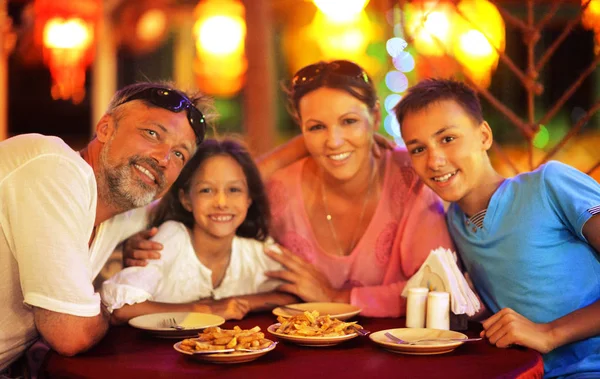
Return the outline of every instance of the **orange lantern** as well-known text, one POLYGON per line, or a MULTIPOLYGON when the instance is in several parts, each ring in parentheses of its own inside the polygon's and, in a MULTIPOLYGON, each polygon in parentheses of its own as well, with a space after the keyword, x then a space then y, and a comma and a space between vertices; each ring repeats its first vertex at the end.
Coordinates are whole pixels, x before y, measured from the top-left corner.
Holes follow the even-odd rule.
POLYGON ((44 61, 49 67, 53 81, 51 90, 52 98, 57 99, 70 99, 75 103, 81 102, 85 95, 85 71, 94 59, 94 33, 101 14, 101 0, 80 0, 76 1, 56 0, 35 0, 34 8, 36 16, 35 21, 35 30, 36 40, 43 48, 44 61))
POLYGON ((600 54, 600 0, 586 0, 582 0, 582 5, 584 5, 589 1, 589 3, 582 16, 582 23, 584 27, 590 30, 593 30, 595 34, 596 50, 595 48, 596 54, 600 54))
POLYGON ((197 5, 194 11, 196 20, 193 32, 196 39, 196 47, 197 57, 194 63, 194 71, 196 75, 197 85, 203 92, 220 97, 231 97, 237 94, 242 88, 245 82, 245 75, 247 68, 247 62, 245 54, 245 38, 246 34, 245 9, 242 3, 238 0, 204 0, 197 5))
POLYGON ((496 69, 499 58, 499 52, 504 52, 505 46, 505 27, 504 22, 496 6, 488 0, 461 0, 457 7, 461 13, 456 15, 453 21, 453 55, 465 68, 465 74, 480 86, 486 88, 490 85, 492 72, 496 69))
POLYGON ((413 43, 417 51, 423 55, 440 57, 446 55, 451 48, 452 26, 452 19, 454 15, 454 11, 452 3, 447 1, 426 1, 413 4, 410 3, 406 5, 406 14, 408 15, 406 27, 408 35, 413 38, 413 43))

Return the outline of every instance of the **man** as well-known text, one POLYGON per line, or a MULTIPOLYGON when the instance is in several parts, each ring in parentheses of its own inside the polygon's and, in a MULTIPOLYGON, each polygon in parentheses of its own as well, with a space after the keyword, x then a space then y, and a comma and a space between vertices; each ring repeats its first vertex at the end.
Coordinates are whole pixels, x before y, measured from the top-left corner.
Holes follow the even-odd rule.
POLYGON ((107 312, 101 310, 100 297, 94 290, 92 282, 117 244, 126 237, 144 227, 145 215, 123 212, 146 205, 166 192, 204 137, 206 121, 197 107, 204 101, 198 94, 190 97, 168 85, 149 83, 139 83, 124 88, 115 94, 106 113, 96 125, 96 137, 80 152, 73 151, 59 138, 34 134, 17 136, 0 143, 0 302, 3 308, 0 314, 0 376, 8 371, 9 366, 41 335, 52 348, 62 355, 73 355, 88 349, 103 337, 109 325, 107 312))
POLYGON ((492 168, 487 152, 493 141, 491 128, 483 118, 479 101, 475 92, 463 84, 449 80, 429 79, 411 88, 395 109, 402 133, 416 171, 423 181, 445 200, 451 202, 447 217, 449 229, 474 284, 489 309, 495 314, 484 322, 482 335, 499 348, 516 344, 532 348, 544 354, 545 376, 550 377, 573 375, 580 377, 600 377, 600 241, 600 185, 588 176, 566 165, 556 162, 547 163, 534 171, 505 179, 492 168))

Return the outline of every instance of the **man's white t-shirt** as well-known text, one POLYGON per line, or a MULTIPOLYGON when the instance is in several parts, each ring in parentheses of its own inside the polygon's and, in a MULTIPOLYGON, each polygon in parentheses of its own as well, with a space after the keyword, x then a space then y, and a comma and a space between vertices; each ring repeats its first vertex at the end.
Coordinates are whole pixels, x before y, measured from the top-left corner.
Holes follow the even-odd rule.
POLYGON ((100 297, 94 290, 92 282, 118 243, 145 226, 146 212, 142 209, 118 215, 99 225, 92 246, 88 246, 95 219, 97 199, 96 180, 92 168, 79 154, 58 138, 32 134, 13 137, 0 143, 0 306, 0 372, 20 356, 38 337, 31 305, 53 311, 77 316, 90 317, 98 315, 100 311, 100 297))

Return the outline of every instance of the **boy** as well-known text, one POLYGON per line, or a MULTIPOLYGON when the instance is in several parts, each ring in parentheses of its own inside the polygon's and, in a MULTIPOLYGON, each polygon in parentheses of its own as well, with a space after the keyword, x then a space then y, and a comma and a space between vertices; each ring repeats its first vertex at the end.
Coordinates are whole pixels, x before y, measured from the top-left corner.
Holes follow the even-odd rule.
POLYGON ((395 109, 402 133, 416 171, 423 181, 446 201, 451 202, 447 216, 449 229, 474 284, 487 306, 495 314, 484 322, 482 335, 499 348, 516 344, 535 349, 544 354, 545 376, 552 377, 575 374, 579 377, 600 377, 600 197, 600 185, 588 176, 566 165, 551 161, 534 171, 505 179, 492 168, 487 152, 493 143, 492 129, 483 118, 479 101, 475 92, 464 84, 450 80, 428 79, 412 87, 395 109))

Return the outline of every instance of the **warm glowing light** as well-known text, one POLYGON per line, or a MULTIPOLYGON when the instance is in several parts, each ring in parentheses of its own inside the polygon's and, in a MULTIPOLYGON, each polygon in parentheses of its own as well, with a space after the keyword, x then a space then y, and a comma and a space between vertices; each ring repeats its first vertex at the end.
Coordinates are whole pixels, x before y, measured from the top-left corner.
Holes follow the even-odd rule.
POLYGON ((448 33, 450 25, 449 21, 446 15, 442 12, 433 11, 426 18, 424 22, 424 27, 427 32, 432 35, 441 38, 448 33))
POLYGON ((465 69, 465 74, 479 86, 486 87, 490 85, 492 72, 497 66, 499 58, 499 52, 503 52, 505 47, 505 25, 497 7, 487 0, 462 0, 458 5, 459 11, 453 20, 453 54, 456 59, 465 69))
POLYGON ((82 101, 85 95, 85 87, 86 69, 93 62, 95 50, 94 41, 95 28, 102 13, 102 0, 59 1, 55 0, 35 0, 32 5, 35 13, 34 26, 34 33, 35 43, 42 48, 44 63, 49 68, 52 80, 50 93, 53 99, 69 100, 76 104, 82 101))
POLYGON ((147 41, 153 41, 160 38, 165 31, 167 24, 167 16, 161 9, 150 9, 143 14, 139 19, 136 26, 136 34, 137 38, 147 41))
MULTIPOLYGON (((582 16, 582 23, 584 27, 595 32, 595 50, 596 54, 600 54, 600 0, 591 0, 584 12, 582 16)), ((589 0, 582 0, 582 5, 583 5, 589 0)))
POLYGON ((193 28, 197 32, 199 48, 212 54, 219 55, 225 55, 230 54, 243 48, 246 30, 244 20, 240 18, 227 15, 216 15, 202 21, 193 28))
POLYGON ((319 47, 324 58, 327 59, 340 59, 338 58, 353 59, 357 55, 361 55, 365 52, 367 47, 371 40, 372 34, 372 30, 371 25, 366 15, 363 11, 357 18, 350 22, 344 23, 334 23, 328 18, 321 13, 317 13, 310 27, 312 37, 319 47))
MULTIPOLYGON (((589 14, 594 15, 598 17, 600 17, 600 0, 591 0, 586 10, 589 14)), ((587 0, 582 0, 582 4, 586 4, 585 3, 587 0)))
POLYGON ((87 24, 83 20, 76 18, 65 20, 61 18, 52 18, 45 24, 43 34, 43 42, 46 47, 51 48, 74 49, 86 49, 91 43, 93 35, 87 24))
POLYGON ((370 0, 313 0, 318 9, 329 18, 332 22, 347 22, 353 20, 360 15, 370 0))
POLYGON ((432 56, 440 56, 444 55, 449 47, 451 34, 451 25, 450 20, 453 12, 451 6, 445 3, 431 3, 427 2, 408 6, 410 17, 407 28, 409 33, 414 37, 414 47, 422 54, 432 56))
POLYGON ((463 34, 459 36, 459 40, 460 48, 468 54, 475 57, 484 57, 493 55, 494 51, 493 47, 490 44, 482 33, 476 30, 472 29, 463 34))
POLYGON ((281 47, 286 57, 289 76, 302 67, 323 60, 345 59, 353 61, 359 64, 373 77, 378 78, 382 75, 385 68, 380 59, 374 54, 367 54, 367 50, 374 42, 383 40, 386 36, 385 24, 372 21, 374 17, 363 10, 353 20, 345 22, 335 22, 321 11, 315 12, 311 23, 307 25, 300 23, 285 23, 281 39, 281 47))
POLYGON ((196 76, 196 83, 200 90, 208 94, 220 97, 230 97, 235 95, 243 88, 247 66, 245 54, 245 38, 246 34, 245 13, 244 5, 238 0, 204 0, 199 2, 194 11, 196 19, 193 30, 196 41, 196 47, 197 57, 194 63, 194 72, 196 76))

